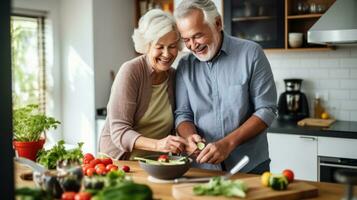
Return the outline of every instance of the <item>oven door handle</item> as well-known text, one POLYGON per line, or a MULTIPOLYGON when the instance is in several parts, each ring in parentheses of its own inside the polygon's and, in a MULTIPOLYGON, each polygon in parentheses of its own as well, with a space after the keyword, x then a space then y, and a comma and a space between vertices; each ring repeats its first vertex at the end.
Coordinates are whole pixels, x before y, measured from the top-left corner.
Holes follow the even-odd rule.
POLYGON ((357 169, 357 166, 345 165, 336 164, 326 163, 320 163, 320 166, 336 167, 343 168, 353 169, 357 169))

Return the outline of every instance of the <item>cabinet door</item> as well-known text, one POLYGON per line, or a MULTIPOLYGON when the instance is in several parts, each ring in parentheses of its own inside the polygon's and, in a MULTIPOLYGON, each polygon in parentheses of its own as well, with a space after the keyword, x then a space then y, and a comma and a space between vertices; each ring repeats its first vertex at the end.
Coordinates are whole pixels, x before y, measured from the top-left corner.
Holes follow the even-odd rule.
POLYGON ((228 0, 224 2, 224 25, 225 31, 233 36, 254 41, 260 44, 264 48, 284 48, 284 0, 272 0, 268 1, 264 0, 228 0))
POLYGON ((268 133, 269 152, 271 160, 271 173, 281 173, 283 170, 288 168, 293 170, 295 174, 296 179, 305 180, 317 181, 317 137, 296 135, 290 134, 286 134, 268 133))

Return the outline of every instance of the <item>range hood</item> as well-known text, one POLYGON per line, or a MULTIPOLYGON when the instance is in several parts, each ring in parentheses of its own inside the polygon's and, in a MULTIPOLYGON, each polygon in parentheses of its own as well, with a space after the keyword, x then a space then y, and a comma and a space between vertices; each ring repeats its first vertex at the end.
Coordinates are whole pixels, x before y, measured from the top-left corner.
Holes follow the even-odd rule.
POLYGON ((307 37, 308 43, 335 45, 352 44, 357 45, 357 0, 336 0, 336 2, 327 10, 325 14, 321 16, 319 20, 308 30, 307 37))

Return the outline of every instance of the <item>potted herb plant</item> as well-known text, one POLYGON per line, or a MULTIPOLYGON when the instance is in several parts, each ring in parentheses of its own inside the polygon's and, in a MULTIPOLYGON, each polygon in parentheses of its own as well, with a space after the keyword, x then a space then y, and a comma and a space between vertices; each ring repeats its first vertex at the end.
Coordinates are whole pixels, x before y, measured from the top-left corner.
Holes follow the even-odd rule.
POLYGON ((60 122, 52 117, 47 117, 46 115, 39 112, 38 105, 31 104, 24 107, 14 109, 13 116, 13 145, 16 152, 18 156, 23 157, 36 161, 36 156, 39 150, 42 149, 45 142, 45 133, 44 132, 52 128, 56 129, 60 122), (41 137, 43 132, 44 133, 44 137, 41 137))

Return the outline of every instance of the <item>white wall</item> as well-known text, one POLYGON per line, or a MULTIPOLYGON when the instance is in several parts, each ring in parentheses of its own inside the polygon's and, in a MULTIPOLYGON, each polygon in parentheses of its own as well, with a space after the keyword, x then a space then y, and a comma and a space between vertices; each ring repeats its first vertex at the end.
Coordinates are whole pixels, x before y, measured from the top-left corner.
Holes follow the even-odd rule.
MULTIPOLYGON (((14 0, 12 6, 14 10, 18 10, 20 12, 25 12, 27 11, 22 9, 28 9, 47 13, 46 15, 47 17, 45 29, 46 45, 46 56, 47 90, 46 96, 47 100, 46 110, 49 115, 54 117, 62 122, 61 97, 61 84, 60 49, 60 16, 59 9, 60 1, 56 0, 14 0)), ((62 125, 57 128, 57 130, 50 130, 47 135, 48 143, 52 143, 62 138, 62 132, 63 122, 62 125)))
POLYGON ((303 79, 302 89, 307 95, 310 105, 310 110, 313 111, 312 109, 313 100, 315 93, 319 93, 328 112, 330 112, 337 120, 346 120, 357 121, 357 46, 353 47, 339 47, 336 51, 318 52, 305 52, 267 53, 267 56, 271 64, 279 96, 285 89, 283 79, 290 78, 302 78, 303 79))
POLYGON ((60 7, 61 23, 62 21, 61 32, 62 58, 62 95, 63 101, 62 105, 63 113, 63 127, 64 139, 67 143, 74 144, 81 142, 85 143, 83 148, 85 152, 93 152, 95 143, 94 132, 95 132, 94 81, 93 38, 93 0, 62 0, 60 7))
POLYGON ((109 97, 112 82, 110 78, 110 70, 112 70, 116 73, 122 64, 136 56, 131 37, 134 29, 135 17, 135 5, 133 0, 101 0, 99 1, 93 1, 93 21, 94 53, 95 84, 95 108, 99 108, 106 107, 109 97))

